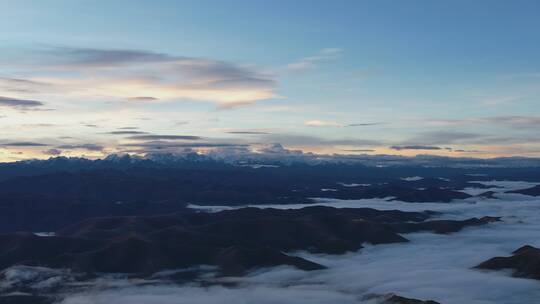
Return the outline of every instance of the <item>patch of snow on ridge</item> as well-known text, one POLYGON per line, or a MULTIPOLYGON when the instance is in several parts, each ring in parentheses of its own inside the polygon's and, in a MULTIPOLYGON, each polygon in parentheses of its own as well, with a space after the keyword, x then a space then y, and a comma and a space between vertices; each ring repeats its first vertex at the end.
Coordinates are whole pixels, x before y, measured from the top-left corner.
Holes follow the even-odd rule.
POLYGON ((241 207, 234 206, 230 206, 214 205, 215 206, 209 205, 204 205, 188 204, 186 207, 190 209, 194 209, 199 211, 208 212, 212 213, 217 212, 229 210, 233 210, 241 207))
POLYGON ((367 187, 371 186, 371 184, 361 183, 345 183, 340 182, 336 183, 344 187, 367 187))
POLYGON ((280 167, 276 165, 258 164, 241 164, 236 166, 243 167, 250 167, 254 169, 267 168, 278 168, 280 167))
POLYGON ((413 176, 411 177, 406 177, 400 178, 401 180, 408 181, 418 181, 424 179, 423 177, 417 176, 413 176))
POLYGON ((51 237, 56 235, 56 233, 54 232, 35 232, 34 235, 42 237, 51 237))

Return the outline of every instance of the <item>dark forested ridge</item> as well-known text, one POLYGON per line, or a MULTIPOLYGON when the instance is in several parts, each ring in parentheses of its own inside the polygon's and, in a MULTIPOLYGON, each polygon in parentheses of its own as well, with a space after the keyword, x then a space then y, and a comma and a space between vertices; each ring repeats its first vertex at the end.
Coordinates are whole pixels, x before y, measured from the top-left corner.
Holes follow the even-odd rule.
POLYGON ((186 204, 211 205, 232 205, 310 203, 312 198, 358 199, 373 198, 391 198, 407 202, 448 202, 454 199, 463 199, 471 196, 457 190, 473 186, 479 188, 486 187, 473 181, 488 179, 540 180, 539 170, 519 168, 466 168, 411 166, 367 166, 355 163, 296 163, 257 167, 228 163, 200 156, 174 158, 158 161, 132 158, 126 156, 93 161, 85 159, 54 158, 50 160, 0 164, 0 231, 52 231, 89 217, 133 215, 152 215, 186 212, 186 204))

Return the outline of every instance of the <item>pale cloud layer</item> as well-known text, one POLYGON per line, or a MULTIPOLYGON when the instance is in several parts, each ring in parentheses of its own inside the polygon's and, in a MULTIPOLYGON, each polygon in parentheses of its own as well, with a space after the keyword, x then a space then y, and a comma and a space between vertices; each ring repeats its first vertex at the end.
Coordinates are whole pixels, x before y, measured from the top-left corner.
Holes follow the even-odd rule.
POLYGON ((288 64, 287 67, 288 70, 297 72, 300 71, 305 71, 310 70, 315 68, 322 63, 339 59, 343 54, 343 50, 339 48, 327 48, 319 51, 313 56, 305 57, 295 62, 288 64))
MULTIPOLYGON (((274 76, 266 74, 254 67, 212 59, 176 56, 139 50, 100 49, 56 47, 36 50, 31 54, 31 64, 23 64, 14 67, 38 72, 39 75, 23 78, 0 78, 0 85, 5 91, 18 92, 22 95, 36 93, 50 94, 56 98, 85 99, 90 100, 98 96, 109 98, 152 102, 160 100, 167 101, 175 101, 184 99, 214 103, 221 107, 227 107, 237 105, 247 105, 252 103, 277 97, 275 91, 276 81, 274 76)), ((14 65, 6 61, 6 65, 14 65)))
MULTIPOLYGON (((361 94, 354 97, 354 103, 342 103, 340 94, 347 94, 348 90, 341 90, 329 99, 324 93, 336 83, 352 81, 347 76, 339 79, 328 78, 320 88, 311 84, 312 77, 322 77, 328 68, 344 60, 345 50, 338 48, 325 48, 290 64, 258 65, 207 57, 186 56, 146 50, 113 48, 55 47, 40 47, 28 48, 12 58, 1 58, 3 67, 0 71, 0 124, 3 132, 0 160, 15 160, 33 157, 44 158, 52 155, 102 157, 110 153, 133 153, 176 152, 191 149, 204 153, 221 148, 258 150, 262 146, 280 144, 286 149, 325 154, 340 153, 397 154, 409 156, 426 153, 439 155, 484 157, 517 155, 540 156, 540 137, 532 131, 540 125, 540 115, 463 115, 459 118, 432 118, 440 115, 418 114, 415 119, 395 114, 395 108, 375 108, 377 115, 364 105, 366 98, 361 94), (280 86, 297 71, 293 78, 306 81, 313 100, 298 106, 298 95, 289 96, 280 86), (321 101, 316 100, 319 94, 332 103, 332 107, 321 107, 321 101)), ((499 96, 478 95, 476 100, 490 109, 509 104, 521 104, 526 95, 508 94, 499 96)))
POLYGON ((312 120, 310 120, 303 123, 307 126, 318 127, 343 127, 344 125, 340 123, 331 121, 312 120))

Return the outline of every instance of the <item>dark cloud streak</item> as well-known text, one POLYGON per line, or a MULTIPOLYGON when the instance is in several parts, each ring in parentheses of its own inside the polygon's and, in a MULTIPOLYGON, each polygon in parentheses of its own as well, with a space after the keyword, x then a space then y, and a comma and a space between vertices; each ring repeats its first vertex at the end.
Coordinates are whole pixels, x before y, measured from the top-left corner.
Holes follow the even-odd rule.
POLYGON ((198 136, 184 135, 135 135, 137 136, 132 136, 128 137, 129 139, 138 140, 200 140, 204 138, 198 136))
POLYGON ((435 146, 431 146, 413 145, 408 145, 406 146, 392 146, 389 148, 397 151, 408 150, 442 150, 443 148, 435 146))
POLYGON ((348 152, 374 152, 377 150, 371 149, 345 149, 341 151, 348 152))
POLYGON ((380 123, 378 122, 376 123, 355 123, 346 125, 346 127, 354 127, 371 126, 380 125, 384 123, 380 123))
POLYGON ((49 146, 46 144, 31 142, 12 142, 10 143, 6 143, 2 144, 3 146, 12 147, 38 147, 49 146))
POLYGON ((43 155, 44 154, 46 155, 57 156, 62 154, 62 151, 58 149, 53 149, 55 148, 43 151, 43 155))
POLYGON ((267 132, 251 131, 227 131, 229 132, 224 132, 229 134, 246 135, 263 135, 272 134, 267 132))
POLYGON ((103 67, 122 65, 137 62, 162 62, 172 60, 172 57, 168 55, 160 53, 137 50, 117 49, 105 49, 83 48, 57 47, 52 50, 54 55, 61 56, 62 60, 67 60, 66 63, 77 66, 103 67))
POLYGON ((124 131, 113 131, 105 133, 105 134, 116 135, 131 135, 144 134, 148 134, 147 132, 139 131, 134 131, 126 130, 124 131))
POLYGON ((79 144, 77 145, 63 145, 56 147, 59 149, 71 150, 75 150, 79 149, 91 151, 103 151, 104 149, 104 147, 100 145, 94 144, 79 144))
POLYGON ((27 108, 43 106, 45 104, 39 101, 24 99, 19 99, 10 97, 0 96, 0 106, 4 106, 16 108, 21 109, 27 109, 27 108))

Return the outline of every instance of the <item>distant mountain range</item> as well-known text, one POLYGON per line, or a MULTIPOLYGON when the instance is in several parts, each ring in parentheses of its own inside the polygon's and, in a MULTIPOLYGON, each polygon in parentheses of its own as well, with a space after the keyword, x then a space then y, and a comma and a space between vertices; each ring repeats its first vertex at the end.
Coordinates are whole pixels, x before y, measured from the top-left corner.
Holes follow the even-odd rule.
MULTIPOLYGON (((533 166, 500 166, 506 159, 498 159, 499 165, 485 166, 481 162, 496 162, 496 160, 471 160, 471 166, 442 166, 444 158, 434 158, 441 166, 418 164, 425 157, 401 158, 401 164, 391 160, 388 165, 348 160, 340 157, 309 161, 287 161, 278 157, 273 160, 256 158, 228 158, 190 153, 185 155, 157 154, 140 157, 125 155, 113 155, 101 160, 58 157, 45 160, 32 160, 0 164, 0 232, 23 230, 39 231, 51 231, 90 217, 135 215, 140 216, 184 212, 189 204, 235 206, 259 204, 282 204, 313 203, 313 198, 356 199, 389 198, 406 202, 449 202, 456 199, 466 199, 472 196, 459 190, 469 187, 482 188, 487 187, 474 181, 482 180, 507 180, 540 181, 540 170, 533 166)), ((531 159, 511 159, 517 164, 535 161, 531 159)))
POLYGON ((43 168, 52 167, 65 168, 90 167, 94 168, 105 167, 118 167, 134 165, 153 167, 168 166, 166 167, 213 166, 223 165, 234 166, 242 166, 260 168, 280 166, 345 164, 350 165, 361 165, 369 167, 404 167, 412 166, 458 168, 517 168, 540 167, 540 158, 515 157, 493 158, 486 159, 476 158, 445 157, 430 155, 419 155, 412 157, 393 155, 322 155, 288 150, 281 147, 271 150, 267 149, 261 153, 254 153, 250 152, 240 153, 212 152, 208 154, 199 154, 194 152, 177 154, 163 153, 155 153, 142 156, 123 154, 112 154, 102 159, 93 160, 77 157, 53 157, 46 160, 33 159, 9 163, 0 163, 0 168, 26 166, 30 165, 36 168, 43 168))

